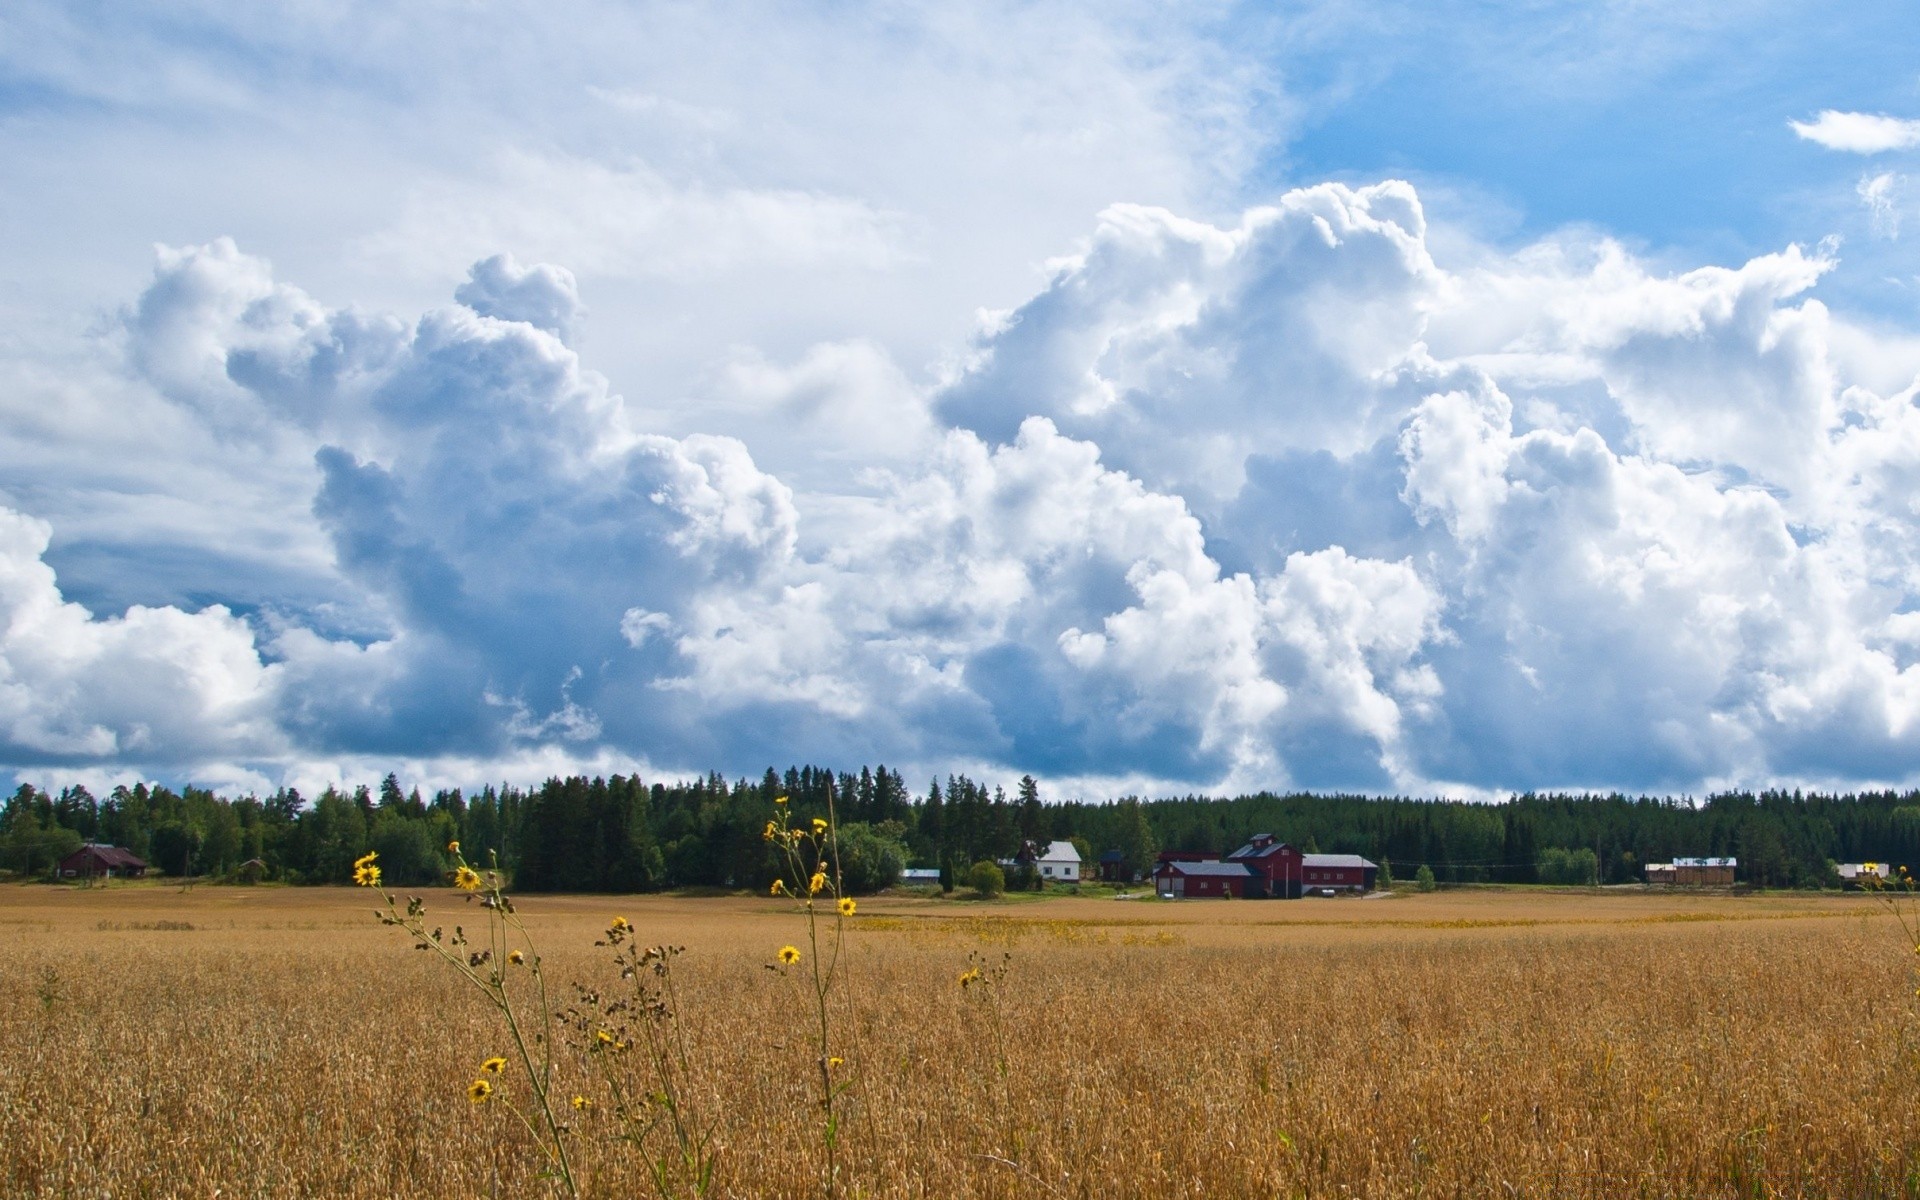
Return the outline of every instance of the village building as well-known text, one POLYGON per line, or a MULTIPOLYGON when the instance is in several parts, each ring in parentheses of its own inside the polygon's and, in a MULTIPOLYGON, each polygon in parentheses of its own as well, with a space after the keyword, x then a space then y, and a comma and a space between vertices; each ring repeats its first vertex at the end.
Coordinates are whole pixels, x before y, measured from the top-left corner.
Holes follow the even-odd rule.
POLYGON ((124 848, 89 842, 60 861, 56 867, 58 878, 136 878, 144 876, 149 864, 124 848))
POLYGON ((1671 863, 1646 865, 1647 883, 1680 886, 1731 886, 1735 881, 1737 859, 1729 857, 1675 858, 1671 863))
POLYGON ((1110 849, 1101 855, 1097 864, 1098 876, 1103 882, 1120 883, 1132 883, 1131 874, 1127 869, 1124 852, 1118 849, 1110 849))
POLYGON ((1080 880, 1082 861, 1077 849, 1071 841, 1060 840, 1051 842, 1044 851, 1033 860, 1044 882, 1061 882, 1077 884, 1080 880))

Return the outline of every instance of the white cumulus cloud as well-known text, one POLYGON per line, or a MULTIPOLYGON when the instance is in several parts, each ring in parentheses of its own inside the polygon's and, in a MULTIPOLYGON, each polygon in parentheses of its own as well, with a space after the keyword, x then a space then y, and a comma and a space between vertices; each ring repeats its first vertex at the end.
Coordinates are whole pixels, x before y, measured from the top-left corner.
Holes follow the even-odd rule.
POLYGON ((1789 125, 1798 136, 1833 150, 1862 154, 1873 154, 1920 147, 1920 119, 1904 119, 1886 115, 1824 110, 1811 121, 1790 121, 1789 125))

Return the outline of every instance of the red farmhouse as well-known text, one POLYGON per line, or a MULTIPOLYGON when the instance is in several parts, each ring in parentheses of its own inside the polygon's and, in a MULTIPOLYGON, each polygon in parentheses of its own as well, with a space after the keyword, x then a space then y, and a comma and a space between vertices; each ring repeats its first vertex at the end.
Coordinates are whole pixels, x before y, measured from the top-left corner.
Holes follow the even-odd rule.
POLYGON ((97 843, 85 843, 80 849, 60 861, 57 868, 59 878, 123 877, 134 878, 143 876, 148 864, 125 849, 97 843))

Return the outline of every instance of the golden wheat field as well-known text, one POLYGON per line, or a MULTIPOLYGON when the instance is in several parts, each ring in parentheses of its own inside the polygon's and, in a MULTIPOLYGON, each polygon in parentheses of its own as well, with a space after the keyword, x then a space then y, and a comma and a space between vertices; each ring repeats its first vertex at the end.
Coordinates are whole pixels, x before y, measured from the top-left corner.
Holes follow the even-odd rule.
MULTIPOLYGON (((1863 1196, 1920 1194, 1920 1026, 1913 953, 1885 913, 1861 898, 1472 891, 1371 900, 973 903, 917 898, 863 900, 848 927, 844 973, 830 1017, 840 1103, 835 1193, 848 1196, 1863 1196)), ((367 890, 129 886, 85 890, 0 887, 0 1189, 7 1196, 458 1197, 550 1195, 534 1138, 506 1104, 468 1101, 482 1059, 508 1051, 498 1015, 446 964, 375 920, 367 890)), ((603 930, 623 915, 640 941, 685 945, 674 972, 692 1072, 682 1114, 712 1133, 715 1196, 822 1195, 816 1016, 797 974, 768 969, 781 945, 804 944, 804 921, 790 900, 530 896, 519 906, 562 1007, 574 982, 617 989, 603 930)), ((584 1195, 655 1195, 646 1164, 660 1142, 623 1143, 603 1106, 567 1113, 569 1148, 584 1195)), ((479 926, 482 914, 450 892, 427 893, 429 924, 479 926)), ((565 1043, 556 1092, 592 1096, 594 1063, 565 1043)), ((527 1099, 510 1069, 495 1100, 527 1099)))

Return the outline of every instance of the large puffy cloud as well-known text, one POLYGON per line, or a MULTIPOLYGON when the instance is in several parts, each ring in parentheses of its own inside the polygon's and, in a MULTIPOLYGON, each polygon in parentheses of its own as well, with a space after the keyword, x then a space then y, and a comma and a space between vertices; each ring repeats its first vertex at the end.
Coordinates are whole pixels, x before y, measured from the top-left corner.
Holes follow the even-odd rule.
POLYGON ((303 779, 387 757, 435 778, 533 763, 748 769, 794 757, 1019 771, 1104 783, 1385 788, 1563 786, 1699 787, 1721 782, 1910 780, 1920 773, 1919 419, 1909 343, 1848 323, 1811 297, 1834 254, 1789 248, 1736 266, 1661 272, 1606 239, 1568 233, 1509 254, 1484 248, 1455 268, 1436 261, 1414 189, 1388 184, 1293 191, 1223 229, 1150 208, 1116 206, 1024 305, 991 317, 939 386, 920 385, 872 341, 826 341, 787 361, 739 347, 711 368, 698 406, 711 420, 665 431, 659 409, 618 395, 576 349, 586 310, 569 271, 500 255, 478 262, 449 305, 408 320, 322 304, 228 242, 162 252, 154 282, 119 321, 123 382, 303 505, 285 524, 289 544, 325 546, 324 587, 252 587, 265 603, 141 601, 97 616, 59 598, 46 526, 16 515, 7 551, 37 617, 6 645, 11 722, 15 758, 77 763, 234 764, 263 778, 303 779), (143 653, 135 673, 203 698, 149 718, 135 687, 104 708, 97 679, 143 653))
POLYGON ((156 758, 210 764, 224 759, 274 755, 288 748, 271 716, 276 670, 258 657, 252 630, 220 606, 190 614, 173 607, 133 607, 121 616, 102 620, 61 596, 52 570, 42 561, 51 533, 46 523, 0 508, 0 743, 9 762, 38 765, 156 758))

